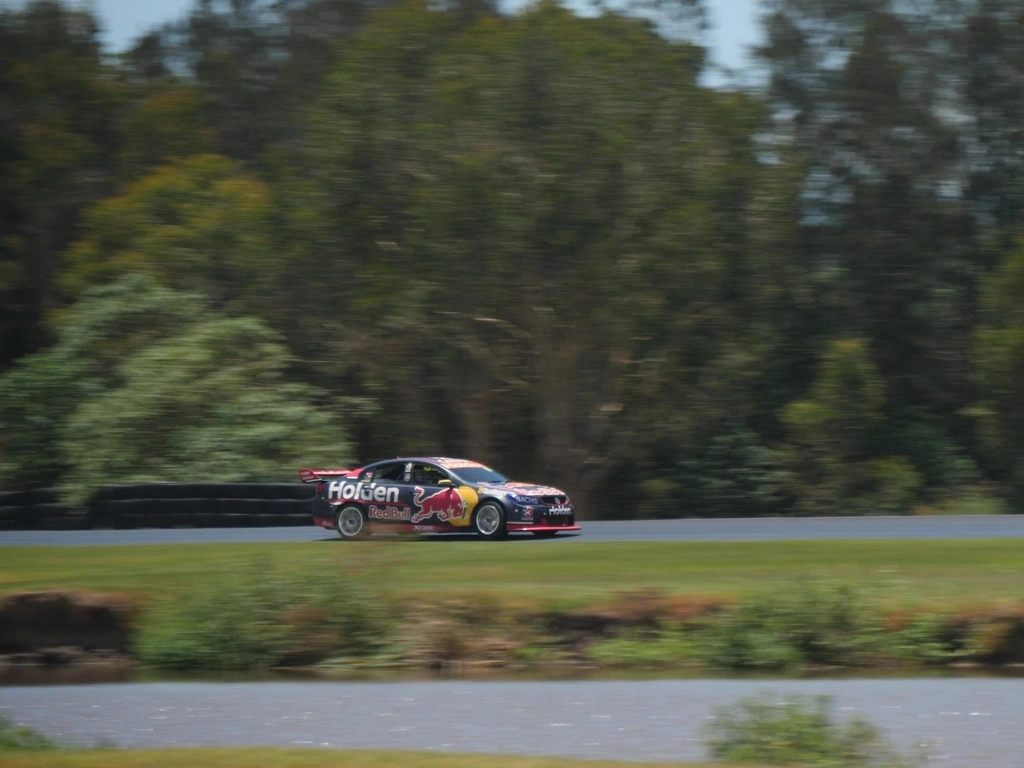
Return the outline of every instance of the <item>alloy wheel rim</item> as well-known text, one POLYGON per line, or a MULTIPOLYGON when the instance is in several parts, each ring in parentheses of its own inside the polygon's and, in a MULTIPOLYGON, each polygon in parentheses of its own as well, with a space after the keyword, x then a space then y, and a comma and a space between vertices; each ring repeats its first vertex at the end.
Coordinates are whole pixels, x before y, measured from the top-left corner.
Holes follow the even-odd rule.
POLYGON ((479 512, 477 518, 477 527, 480 532, 486 535, 493 534, 497 529, 500 523, 500 519, 497 510, 489 506, 479 512))
POLYGON ((358 511, 350 509, 344 511, 341 516, 341 524, 342 532, 347 536, 354 536, 359 533, 362 527, 362 516, 358 511))

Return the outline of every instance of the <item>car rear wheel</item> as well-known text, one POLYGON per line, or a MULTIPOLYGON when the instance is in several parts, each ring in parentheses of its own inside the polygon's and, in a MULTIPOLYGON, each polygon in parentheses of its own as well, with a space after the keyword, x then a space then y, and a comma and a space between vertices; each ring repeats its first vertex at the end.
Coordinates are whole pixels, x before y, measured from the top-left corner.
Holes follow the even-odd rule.
POLYGON ((479 536, 486 539, 493 539, 502 538, 506 532, 506 518, 504 510, 499 504, 492 502, 487 502, 476 511, 473 517, 473 526, 479 536))
POLYGON ((336 527, 339 534, 343 539, 355 539, 365 537, 367 528, 365 515, 361 507, 353 504, 349 504, 342 507, 337 514, 336 519, 336 527))

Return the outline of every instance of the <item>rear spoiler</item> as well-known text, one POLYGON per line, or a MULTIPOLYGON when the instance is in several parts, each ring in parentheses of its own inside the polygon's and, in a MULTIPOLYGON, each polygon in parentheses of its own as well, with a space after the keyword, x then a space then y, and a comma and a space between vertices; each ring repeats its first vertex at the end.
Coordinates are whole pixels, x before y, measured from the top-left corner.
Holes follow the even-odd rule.
POLYGON ((301 481, 305 483, 313 483, 328 479, 346 476, 357 470, 345 469, 316 469, 302 468, 299 473, 301 481))

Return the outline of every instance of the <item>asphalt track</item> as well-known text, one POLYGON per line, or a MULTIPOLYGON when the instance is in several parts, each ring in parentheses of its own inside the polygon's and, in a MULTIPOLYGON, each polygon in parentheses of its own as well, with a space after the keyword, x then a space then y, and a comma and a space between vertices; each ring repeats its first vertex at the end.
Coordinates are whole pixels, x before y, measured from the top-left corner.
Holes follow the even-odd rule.
MULTIPOLYGON (((582 530, 578 535, 563 534, 542 543, 552 546, 569 545, 578 542, 671 541, 712 542, 733 541, 973 539, 1024 538, 1024 515, 947 516, 816 518, 755 518, 656 520, 581 522, 582 530)), ((0 546, 96 546, 183 543, 340 542, 335 533, 311 525, 300 527, 165 529, 60 531, 0 531, 0 546)), ((428 540, 478 541, 472 536, 431 536, 428 540)), ((505 544, 534 539, 531 535, 511 537, 505 544)))

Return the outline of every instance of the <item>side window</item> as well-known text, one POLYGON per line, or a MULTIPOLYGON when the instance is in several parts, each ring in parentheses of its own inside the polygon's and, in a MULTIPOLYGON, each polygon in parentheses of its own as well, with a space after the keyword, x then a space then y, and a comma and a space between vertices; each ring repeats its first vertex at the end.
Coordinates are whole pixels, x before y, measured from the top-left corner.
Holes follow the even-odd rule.
POLYGON ((370 482, 373 476, 373 470, 365 470, 359 475, 358 481, 362 483, 370 482))
POLYGON ((397 483, 402 482, 405 466, 403 463, 383 465, 377 468, 373 478, 377 482, 397 483))
POLYGON ((437 486, 439 481, 446 476, 434 466, 423 464, 413 464, 411 472, 411 483, 423 486, 437 486))

